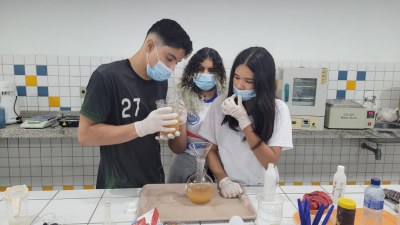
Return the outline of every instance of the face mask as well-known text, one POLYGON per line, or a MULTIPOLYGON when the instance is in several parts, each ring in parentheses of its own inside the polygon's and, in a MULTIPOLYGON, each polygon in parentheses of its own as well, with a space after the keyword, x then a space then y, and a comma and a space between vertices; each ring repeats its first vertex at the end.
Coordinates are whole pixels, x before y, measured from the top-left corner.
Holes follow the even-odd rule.
POLYGON ((196 78, 193 79, 193 81, 197 87, 203 91, 208 91, 215 87, 216 83, 216 79, 215 79, 214 75, 211 74, 199 73, 196 78))
POLYGON ((146 71, 147 69, 147 74, 149 75, 151 79, 158 81, 163 81, 168 79, 171 75, 173 71, 162 62, 159 58, 158 54, 157 47, 155 47, 158 59, 158 61, 154 67, 152 69, 151 66, 149 64, 149 57, 147 52, 147 62, 148 60, 146 71))
POLYGON ((246 101, 251 99, 255 97, 256 95, 255 89, 249 90, 241 90, 237 89, 234 85, 233 88, 233 93, 237 95, 238 96, 242 96, 242 101, 246 101))

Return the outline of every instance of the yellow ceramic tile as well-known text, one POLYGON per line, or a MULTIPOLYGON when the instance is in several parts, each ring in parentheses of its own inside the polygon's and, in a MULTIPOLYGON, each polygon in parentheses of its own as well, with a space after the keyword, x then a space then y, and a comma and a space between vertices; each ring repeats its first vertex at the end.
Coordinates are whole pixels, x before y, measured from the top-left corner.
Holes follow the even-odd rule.
POLYGON ((329 185, 333 185, 333 181, 331 181, 330 180, 329 185))
POLYGON ((348 180, 347 185, 356 185, 357 184, 356 181, 349 181, 348 180))
POLYGON ((25 76, 26 84, 26 86, 37 86, 37 76, 33 76, 29 75, 30 76, 25 76))
POLYGON ((71 185, 64 185, 63 188, 63 190, 74 190, 74 187, 71 185))
POLYGON ((294 186, 302 186, 303 184, 303 182, 294 182, 294 186))
POLYGON ((321 184, 321 182, 311 182, 311 185, 316 186, 322 185, 321 184))
POLYGON ((84 189, 94 189, 94 185, 84 185, 84 189))
POLYGON ((370 185, 372 183, 369 181, 364 181, 364 185, 370 185))
POLYGON ((5 186, 0 186, 0 192, 4 192, 5 191, 7 187, 5 186))
POLYGON ((49 106, 52 107, 60 107, 60 97, 58 96, 49 96, 49 106))
POLYGON ((285 182, 279 182, 279 186, 285 186, 285 182))
POLYGON ((346 86, 346 90, 355 90, 356 88, 356 81, 354 80, 347 80, 346 86))
POLYGON ((28 190, 31 191, 32 191, 32 186, 27 186, 28 190))
POLYGON ((42 186, 42 190, 45 191, 49 191, 53 190, 53 186, 42 186))
POLYGON ((382 181, 382 185, 390 185, 391 183, 391 181, 389 180, 385 181, 382 181))

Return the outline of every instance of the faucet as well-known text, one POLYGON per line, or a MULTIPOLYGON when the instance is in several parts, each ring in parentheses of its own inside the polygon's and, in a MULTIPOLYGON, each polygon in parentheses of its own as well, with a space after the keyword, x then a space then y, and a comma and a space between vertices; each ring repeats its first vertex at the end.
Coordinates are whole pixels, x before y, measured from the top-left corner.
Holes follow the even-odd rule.
POLYGON ((375 155, 375 159, 377 160, 381 160, 382 152, 381 153, 381 148, 382 144, 378 143, 376 143, 377 147, 375 148, 372 147, 367 145, 366 143, 362 143, 360 147, 363 149, 367 149, 369 151, 373 152, 375 155))
POLYGON ((365 97, 364 97, 363 101, 363 105, 364 107, 364 103, 367 102, 371 102, 372 103, 371 106, 371 110, 375 104, 376 97, 374 94, 371 98, 365 97))

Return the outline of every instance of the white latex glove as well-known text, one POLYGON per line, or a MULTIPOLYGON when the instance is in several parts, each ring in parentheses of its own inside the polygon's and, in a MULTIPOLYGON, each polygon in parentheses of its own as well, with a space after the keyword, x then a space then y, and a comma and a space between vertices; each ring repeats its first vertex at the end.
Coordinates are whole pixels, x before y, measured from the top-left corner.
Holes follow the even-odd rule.
POLYGON ((242 188, 241 187, 238 183, 231 181, 229 177, 224 177, 219 183, 219 185, 220 191, 223 197, 228 198, 234 198, 240 196, 243 192, 242 188))
MULTIPOLYGON (((178 107, 179 115, 179 125, 185 125, 187 120, 187 110, 186 110, 184 102, 181 100, 179 103, 178 107)), ((180 131, 177 131, 173 134, 169 133, 167 136, 165 135, 160 134, 160 136, 156 136, 157 141, 158 140, 162 140, 166 141, 170 139, 174 139, 176 137, 180 136, 180 131)))
POLYGON ((242 130, 246 127, 251 124, 250 118, 248 117, 247 112, 242 103, 242 98, 239 94, 238 98, 238 103, 236 104, 234 100, 236 96, 236 94, 234 94, 230 97, 229 97, 223 101, 222 106, 222 111, 225 115, 229 115, 233 117, 238 121, 239 125, 239 126, 242 130))
POLYGON ((175 133, 174 134, 170 133, 166 135, 160 134, 160 135, 155 137, 156 140, 162 140, 166 141, 170 139, 174 139, 176 137, 180 136, 180 131, 175 131, 175 133))
POLYGON ((135 122, 134 125, 137 133, 139 137, 141 137, 158 132, 162 131, 163 132, 173 132, 176 130, 173 128, 168 128, 163 126, 175 124, 178 122, 175 118, 177 117, 177 113, 171 113, 173 108, 169 107, 163 107, 152 111, 144 120, 135 122))

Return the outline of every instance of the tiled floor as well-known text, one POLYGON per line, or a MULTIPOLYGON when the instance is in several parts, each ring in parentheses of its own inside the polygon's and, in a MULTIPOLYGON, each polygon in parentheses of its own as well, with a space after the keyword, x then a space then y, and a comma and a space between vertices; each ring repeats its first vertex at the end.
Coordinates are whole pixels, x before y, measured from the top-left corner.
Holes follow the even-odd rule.
MULTIPOLYGON (((133 211, 127 211, 128 206, 136 206, 138 202, 140 194, 140 189, 113 189, 111 190, 85 190, 63 191, 34 191, 29 193, 29 205, 30 213, 33 217, 37 216, 34 224, 41 225, 45 222, 55 222, 65 224, 87 224, 89 225, 102 224, 104 220, 105 203, 111 203, 112 219, 118 225, 126 224, 127 225, 131 223, 135 216, 133 211)), ((295 225, 292 218, 297 209, 297 199, 302 197, 305 194, 317 190, 331 192, 332 186, 326 185, 321 186, 283 186, 277 189, 278 194, 284 198, 283 225, 295 225)), ((348 185, 346 188, 346 196, 355 200, 359 208, 362 207, 363 199, 363 193, 366 186, 356 185, 348 185)), ((257 198, 257 194, 263 191, 263 187, 245 187, 246 192, 256 210, 258 205, 257 198)), ((7 220, 5 200, 0 200, 0 225, 7 224, 7 220)), ((217 221, 215 222, 205 222, 185 223, 188 224, 205 224, 209 225, 216 224, 228 224, 228 221, 217 221)), ((394 204, 385 201, 385 209, 394 215, 394 204)), ((389 185, 382 187, 400 191, 400 185, 389 185)), ((246 221, 245 225, 254 225, 254 221, 246 221)), ((4 194, 0 192, 0 199, 2 199, 4 194)))

